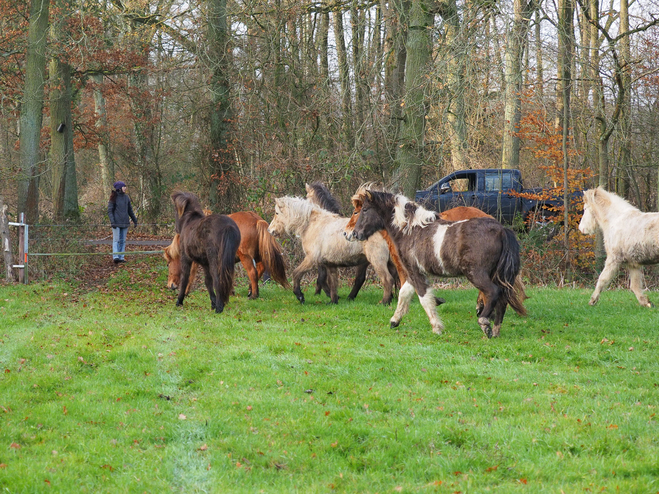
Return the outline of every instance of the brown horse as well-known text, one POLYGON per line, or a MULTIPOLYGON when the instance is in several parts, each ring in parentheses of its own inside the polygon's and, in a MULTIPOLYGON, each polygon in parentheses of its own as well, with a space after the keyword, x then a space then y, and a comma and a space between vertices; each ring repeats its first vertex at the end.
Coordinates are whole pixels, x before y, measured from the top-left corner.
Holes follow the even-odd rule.
POLYGON ((174 192, 171 197, 174 203, 177 215, 176 222, 176 231, 180 238, 181 281, 176 305, 181 306, 186 295, 186 290, 190 276, 191 266, 194 261, 203 267, 205 274, 205 282, 211 302, 211 308, 218 313, 222 312, 233 289, 233 284, 235 268, 235 259, 241 238, 239 229, 234 220, 224 215, 204 215, 200 202, 194 194, 182 192, 174 192))
POLYGON ((520 264, 519 245, 513 232, 491 218, 475 218, 468 221, 449 222, 438 218, 438 214, 427 210, 403 197, 362 187, 359 191, 362 207, 352 231, 346 236, 350 239, 364 240, 374 233, 386 229, 396 248, 407 278, 406 284, 401 287, 397 309, 391 321, 391 326, 396 327, 408 309, 411 296, 416 292, 429 318, 434 332, 439 334, 444 327, 437 315, 434 297, 425 278, 426 273, 449 277, 465 276, 481 291, 483 307, 477 307, 478 321, 483 331, 488 337, 499 336, 500 328, 507 306, 511 305, 521 316, 526 314, 521 293, 514 288, 518 277, 520 264), (494 328, 491 327, 490 317, 494 313, 494 328))
MULTIPOLYGON (((280 245, 268 231, 268 223, 255 213, 245 211, 227 215, 236 222, 241 234, 241 241, 237 253, 236 262, 241 262, 250 280, 250 286, 248 294, 249 299, 256 299, 259 295, 258 281, 266 269, 273 279, 285 288, 291 288, 286 276, 285 265, 280 245)), ((167 285, 172 289, 177 289, 180 280, 181 270, 179 243, 179 235, 176 234, 170 245, 165 247, 163 255, 168 264, 168 278, 167 285)), ((190 278, 194 279, 197 269, 197 263, 192 264, 190 278)), ((191 282, 186 290, 190 292, 191 282)))

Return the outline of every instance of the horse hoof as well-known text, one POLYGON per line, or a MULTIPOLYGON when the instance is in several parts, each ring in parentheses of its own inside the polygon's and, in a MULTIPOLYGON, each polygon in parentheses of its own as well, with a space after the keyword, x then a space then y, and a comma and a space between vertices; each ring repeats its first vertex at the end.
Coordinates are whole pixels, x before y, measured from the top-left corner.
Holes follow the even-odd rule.
POLYGON ((302 295, 301 297, 297 297, 297 298, 301 304, 304 304, 305 303, 305 299, 302 295))
POLYGON ((400 323, 400 321, 392 321, 394 320, 390 321, 390 328, 393 329, 398 327, 400 323))
POLYGON ((482 330, 489 340, 490 339, 492 338, 492 329, 491 324, 488 318, 483 317, 479 317, 478 322, 482 330))
POLYGON ((223 312, 224 307, 219 307, 214 309, 217 314, 219 314, 223 312))
POLYGON ((445 303, 446 302, 445 299, 439 297, 435 297, 435 302, 436 306, 439 306, 445 303))
POLYGON ((596 300, 592 300, 592 298, 589 302, 590 307, 591 306, 595 306, 596 305, 598 301, 596 300))
POLYGON ((178 300, 176 302, 176 306, 178 307, 183 306, 183 302, 178 300))

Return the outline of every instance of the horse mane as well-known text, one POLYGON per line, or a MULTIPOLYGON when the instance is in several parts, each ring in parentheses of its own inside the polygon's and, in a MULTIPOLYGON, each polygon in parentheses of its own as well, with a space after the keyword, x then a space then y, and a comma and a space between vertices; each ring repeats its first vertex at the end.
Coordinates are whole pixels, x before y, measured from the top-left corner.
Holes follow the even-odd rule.
POLYGON ((171 198, 174 203, 179 218, 186 213, 191 213, 194 215, 205 216, 204 211, 198 198, 195 194, 187 192, 175 191, 171 196, 171 198))
POLYGON ((388 192, 383 185, 375 182, 366 182, 359 186, 354 194, 351 198, 354 209, 361 208, 363 203, 364 197, 367 191, 371 192, 375 191, 380 192, 388 192))
POLYGON ((601 187, 596 187, 598 188, 588 190, 584 192, 584 198, 585 202, 594 206, 598 212, 607 209, 614 208, 616 212, 623 213, 634 211, 640 212, 640 210, 631 204, 625 199, 611 192, 607 191, 601 187))
POLYGON ((339 217, 339 215, 328 211, 324 209, 304 198, 291 196, 283 196, 275 200, 277 205, 282 209, 286 209, 286 218, 287 216, 286 228, 289 233, 294 232, 303 227, 307 223, 314 212, 323 215, 327 215, 335 217, 339 217))
POLYGON ((413 228, 417 227, 424 228, 433 223, 438 219, 437 213, 426 209, 402 195, 400 194, 394 196, 394 215, 391 223, 405 234, 409 234, 413 228))
POLYGON ((169 246, 165 247, 165 251, 170 258, 170 259, 175 260, 180 258, 180 236, 177 232, 173 238, 171 243, 169 246))
POLYGON ((341 206, 338 200, 334 197, 326 186, 321 181, 315 181, 310 184, 305 184, 307 195, 307 199, 321 208, 336 214, 341 214, 341 206))

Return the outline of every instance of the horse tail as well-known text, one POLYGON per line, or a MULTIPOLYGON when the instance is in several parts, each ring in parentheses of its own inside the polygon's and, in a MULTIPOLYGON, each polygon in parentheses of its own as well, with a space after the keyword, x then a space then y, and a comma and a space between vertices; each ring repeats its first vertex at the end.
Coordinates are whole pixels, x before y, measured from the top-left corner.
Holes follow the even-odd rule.
POLYGON ((265 267, 269 272, 271 277, 279 284, 286 289, 291 288, 286 276, 285 265, 281 247, 274 237, 269 233, 268 229, 269 225, 265 220, 258 220, 256 226, 258 237, 258 250, 265 267))
POLYGON ((228 225, 224 233, 220 238, 218 261, 220 293, 215 295, 227 305, 229 297, 233 290, 236 255, 240 244, 241 238, 239 228, 234 224, 228 225))
POLYGON ((520 249, 518 241, 513 231, 508 228, 504 228, 502 239, 502 251, 494 273, 493 280, 502 290, 505 302, 510 305, 517 314, 525 317, 527 313, 522 301, 527 297, 525 293, 523 284, 519 275, 521 262, 520 261, 520 249))

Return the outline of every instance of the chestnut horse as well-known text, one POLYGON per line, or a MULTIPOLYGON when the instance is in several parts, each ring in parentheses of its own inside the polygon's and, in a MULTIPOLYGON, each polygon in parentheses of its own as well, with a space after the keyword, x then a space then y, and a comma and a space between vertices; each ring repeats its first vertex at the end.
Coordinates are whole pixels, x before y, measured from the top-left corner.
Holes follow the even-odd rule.
POLYGON ((478 323, 488 338, 499 336, 501 325, 507 306, 511 305, 519 314, 526 314, 521 295, 513 289, 520 267, 519 244, 513 232, 492 218, 476 218, 466 221, 449 222, 438 218, 437 214, 422 207, 403 196, 361 188, 362 208, 349 239, 366 240, 371 235, 385 228, 395 245, 408 279, 400 291, 397 309, 390 322, 392 327, 396 327, 409 308, 409 302, 415 291, 430 320, 433 332, 441 334, 443 325, 437 314, 434 297, 426 279, 426 274, 449 277, 464 276, 483 294, 484 306, 478 312, 478 323), (490 322, 490 317, 494 313, 494 328, 490 322))
MULTIPOLYGON (((248 294, 248 299, 256 299, 259 295, 258 281, 267 269, 273 279, 285 288, 291 288, 286 276, 285 265, 280 245, 268 231, 268 223, 254 212, 243 211, 227 215, 236 222, 241 234, 241 241, 237 253, 236 262, 240 261, 246 272, 250 282, 248 294)), ((179 236, 177 233, 169 246, 165 247, 163 256, 168 264, 168 278, 167 285, 172 289, 177 289, 180 280, 181 270, 179 244, 179 236)), ((194 281, 198 265, 193 262, 190 277, 194 281)), ((188 283, 188 293, 192 283, 188 283)))
POLYGON ((241 240, 240 231, 234 220, 224 215, 217 215, 213 214, 206 216, 197 197, 193 193, 174 192, 171 197, 176 209, 176 231, 180 237, 181 281, 176 305, 181 306, 186 295, 186 290, 190 276, 191 266, 194 261, 203 267, 205 274, 205 282, 211 302, 211 308, 218 313, 222 312, 233 289, 233 284, 235 268, 235 258, 241 240))

